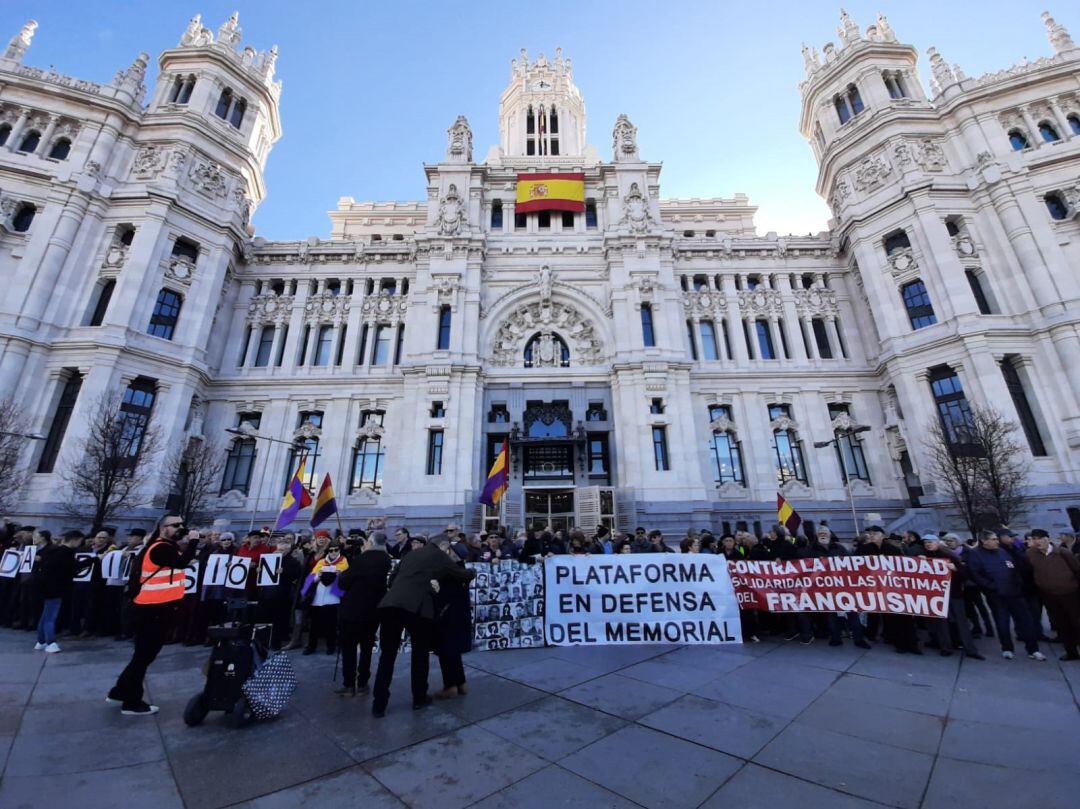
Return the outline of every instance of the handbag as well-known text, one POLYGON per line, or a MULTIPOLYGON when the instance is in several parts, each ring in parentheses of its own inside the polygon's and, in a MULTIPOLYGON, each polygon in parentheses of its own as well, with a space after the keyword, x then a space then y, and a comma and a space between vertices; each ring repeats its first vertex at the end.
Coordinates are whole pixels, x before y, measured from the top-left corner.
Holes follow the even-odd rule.
POLYGON ((296 676, 290 659, 285 653, 278 653, 269 657, 244 683, 241 688, 254 716, 261 720, 277 717, 283 711, 297 687, 296 676))

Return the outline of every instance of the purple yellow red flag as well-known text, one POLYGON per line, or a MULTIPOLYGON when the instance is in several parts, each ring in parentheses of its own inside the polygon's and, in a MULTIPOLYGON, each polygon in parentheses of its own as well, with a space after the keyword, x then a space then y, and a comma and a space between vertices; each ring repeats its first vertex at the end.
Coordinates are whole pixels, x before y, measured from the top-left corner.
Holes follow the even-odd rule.
POLYGON ((317 527, 331 516, 337 513, 338 509, 330 476, 327 472, 316 497, 310 523, 312 528, 317 527))
POLYGON ((303 481, 305 474, 306 458, 302 458, 296 472, 290 481, 282 502, 280 512, 276 523, 275 530, 280 531, 289 525, 296 517, 300 510, 310 505, 312 501, 311 497, 304 486, 303 481))
POLYGON ((787 529, 790 535, 795 536, 797 533, 802 521, 800 516, 779 492, 777 496, 778 519, 779 523, 787 529))
POLYGON ((525 213, 548 210, 578 212, 585 211, 585 198, 584 173, 525 173, 517 175, 515 213, 525 213))
POLYGON ((496 506, 508 488, 508 473, 509 469, 508 454, 508 441, 504 440, 501 448, 493 464, 478 502, 492 507, 496 506))

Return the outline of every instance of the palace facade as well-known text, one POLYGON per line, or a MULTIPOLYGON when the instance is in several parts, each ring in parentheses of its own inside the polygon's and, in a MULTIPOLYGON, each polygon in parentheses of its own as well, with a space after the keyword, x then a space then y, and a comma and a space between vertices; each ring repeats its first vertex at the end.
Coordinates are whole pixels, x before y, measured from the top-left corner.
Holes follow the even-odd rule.
MULTIPOLYGON (((170 448, 210 442, 226 459, 211 511, 240 525, 271 523, 302 446, 311 487, 331 474, 347 526, 378 515, 421 531, 456 521, 536 525, 729 529, 774 522, 778 490, 804 515, 849 533, 853 518, 927 530, 950 518, 926 472, 926 426, 959 424, 970 404, 990 404, 1017 423, 1031 462, 1030 521, 1053 529, 1080 519, 1080 50, 1063 27, 1044 14, 1051 55, 972 79, 929 48, 932 95, 923 90, 915 47, 899 42, 884 16, 863 30, 844 14, 837 43, 806 50, 800 126, 819 164, 817 190, 833 209, 829 230, 812 236, 758 235, 749 198, 666 199, 659 165, 639 153, 634 124, 619 115, 607 153, 585 142, 585 105, 567 56, 516 57, 498 108, 500 142, 480 156, 463 116, 449 127, 443 160, 426 165, 427 197, 415 202, 371 203, 343 197, 331 215, 330 237, 283 243, 258 237, 248 220, 266 193, 262 171, 281 130, 275 47, 262 53, 243 43, 235 15, 214 32, 193 18, 176 46, 160 53, 158 83, 145 87, 146 53, 108 84, 95 84, 24 64, 36 23, 27 23, 0 59, 0 383, 46 440, 28 442, 20 520, 65 525, 63 468, 77 458, 94 401, 115 394, 136 437, 149 421, 170 448), (524 213, 517 211, 520 174, 584 176, 580 204, 524 213), (510 488, 497 514, 476 503, 491 461, 504 440, 511 444, 510 488)), ((175 483, 162 469, 134 521, 160 513, 175 483)))

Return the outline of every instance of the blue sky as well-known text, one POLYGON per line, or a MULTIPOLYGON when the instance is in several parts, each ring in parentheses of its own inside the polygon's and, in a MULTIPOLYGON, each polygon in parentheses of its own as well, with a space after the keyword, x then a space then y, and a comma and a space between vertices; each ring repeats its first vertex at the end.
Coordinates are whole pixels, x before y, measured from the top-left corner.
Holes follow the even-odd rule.
MULTIPOLYGON (((342 195, 362 200, 416 200, 424 198, 423 163, 441 159, 447 126, 461 113, 472 122, 476 158, 481 161, 497 138, 497 101, 508 80, 510 60, 522 47, 551 56, 558 45, 574 62, 575 78, 587 102, 588 139, 609 159, 611 124, 624 111, 638 127, 640 151, 646 159, 663 162, 663 197, 712 197, 746 193, 758 207, 758 232, 816 232, 825 226, 829 211, 813 190, 816 171, 810 148, 798 131, 802 40, 818 47, 835 38, 839 4, 813 1, 769 3, 596 1, 425 3, 217 1, 154 2, 37 0, 32 4, 0 0, 0 39, 15 35, 31 8, 40 25, 25 63, 104 83, 143 49, 152 55, 151 81, 156 77, 156 55, 174 44, 195 12, 214 30, 237 9, 246 42, 261 50, 278 43, 284 135, 271 152, 266 173, 269 194, 253 219, 260 235, 274 240, 328 235, 327 213, 342 195)), ((924 85, 930 76, 924 53, 931 44, 972 76, 1051 53, 1039 14, 1046 2, 860 2, 844 4, 863 30, 883 10, 901 41, 917 45, 924 85)), ((1060 3, 1048 9, 1080 39, 1080 11, 1074 3, 1060 3)))

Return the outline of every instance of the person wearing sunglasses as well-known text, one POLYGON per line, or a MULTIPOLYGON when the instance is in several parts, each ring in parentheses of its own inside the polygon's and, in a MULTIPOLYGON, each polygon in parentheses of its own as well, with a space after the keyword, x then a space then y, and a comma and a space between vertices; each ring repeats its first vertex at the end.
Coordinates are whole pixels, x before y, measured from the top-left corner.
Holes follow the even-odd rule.
POLYGON ((133 564, 133 601, 135 612, 134 650, 131 660, 107 695, 106 702, 121 705, 121 714, 129 716, 144 716, 158 713, 158 706, 147 704, 143 698, 143 681, 147 670, 173 631, 179 606, 184 597, 186 568, 195 556, 198 542, 187 542, 183 519, 175 515, 167 515, 161 521, 155 535, 133 564))

